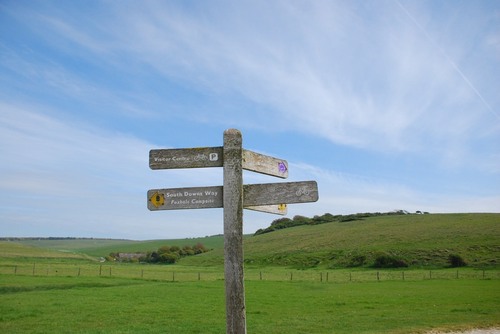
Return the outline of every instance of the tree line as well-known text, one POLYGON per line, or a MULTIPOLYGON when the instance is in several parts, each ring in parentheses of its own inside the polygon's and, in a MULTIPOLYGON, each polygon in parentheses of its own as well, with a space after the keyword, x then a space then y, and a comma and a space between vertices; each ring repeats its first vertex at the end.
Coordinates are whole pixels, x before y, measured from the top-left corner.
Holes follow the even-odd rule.
POLYGON ((192 246, 187 245, 182 247, 176 246, 161 246, 155 251, 149 251, 145 253, 135 253, 113 252, 105 259, 109 261, 130 262, 153 263, 170 264, 174 264, 181 258, 187 256, 192 256, 204 253, 210 251, 202 243, 198 243, 192 246))
MULTIPOLYGON (((378 212, 374 213, 360 213, 345 215, 333 215, 329 213, 326 213, 320 216, 316 215, 312 218, 299 215, 294 216, 292 219, 288 218, 280 218, 273 221, 269 227, 263 229, 259 229, 253 234, 256 235, 267 233, 286 228, 304 225, 314 225, 332 222, 346 222, 360 220, 366 218, 375 216, 398 215, 406 215, 411 213, 405 210, 394 210, 394 211, 383 213, 378 212)), ((428 214, 428 212, 417 211, 416 214, 428 214)))

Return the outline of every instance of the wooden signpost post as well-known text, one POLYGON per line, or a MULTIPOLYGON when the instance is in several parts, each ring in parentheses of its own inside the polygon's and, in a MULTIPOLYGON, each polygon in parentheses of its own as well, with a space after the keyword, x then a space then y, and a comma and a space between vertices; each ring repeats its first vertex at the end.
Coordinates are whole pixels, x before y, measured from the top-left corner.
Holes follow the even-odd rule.
POLYGON ((208 147, 181 149, 162 149, 150 151, 149 164, 151 169, 199 168, 210 167, 223 167, 223 186, 157 189, 147 191, 147 204, 149 211, 164 210, 213 208, 224 208, 224 248, 226 307, 226 333, 237 334, 246 333, 246 319, 243 268, 243 208, 278 214, 286 214, 286 204, 312 202, 318 201, 317 183, 313 181, 243 185, 242 169, 282 178, 288 178, 288 164, 285 160, 279 159, 243 149, 241 132, 235 129, 229 129, 224 132, 223 147, 208 147))

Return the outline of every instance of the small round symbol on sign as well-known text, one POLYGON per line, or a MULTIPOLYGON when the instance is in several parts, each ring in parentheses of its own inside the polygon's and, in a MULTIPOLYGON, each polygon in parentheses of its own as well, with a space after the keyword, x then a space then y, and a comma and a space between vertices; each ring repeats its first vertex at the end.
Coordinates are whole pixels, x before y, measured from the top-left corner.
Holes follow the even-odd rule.
POLYGON ((164 194, 162 194, 157 191, 149 199, 152 204, 157 208, 163 205, 164 205, 164 194))

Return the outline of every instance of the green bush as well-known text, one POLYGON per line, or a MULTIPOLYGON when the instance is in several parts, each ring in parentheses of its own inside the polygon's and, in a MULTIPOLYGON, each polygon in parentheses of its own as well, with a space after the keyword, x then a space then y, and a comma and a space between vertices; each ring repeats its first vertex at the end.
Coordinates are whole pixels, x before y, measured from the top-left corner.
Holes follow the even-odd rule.
MULTIPOLYGON (((157 251, 148 252, 142 256, 136 258, 130 259, 127 261, 134 262, 157 263, 172 264, 176 263, 181 257, 197 255, 203 253, 210 251, 202 243, 198 243, 192 247, 187 245, 182 247, 176 246, 163 246, 159 247, 157 251)), ((111 253, 110 256, 114 254, 120 254, 118 253, 111 253)))
POLYGON ((466 261, 459 255, 457 254, 450 254, 448 258, 448 261, 451 267, 462 267, 467 265, 466 261))
POLYGON ((387 254, 379 254, 375 259, 373 266, 375 268, 393 268, 408 267, 408 265, 405 260, 399 258, 395 256, 387 254))
POLYGON ((347 267, 359 267, 364 265, 366 261, 366 256, 364 255, 356 255, 352 257, 347 265, 347 267))
POLYGON ((175 253, 162 253, 159 258, 159 262, 162 263, 172 264, 176 262, 179 257, 179 255, 175 253))

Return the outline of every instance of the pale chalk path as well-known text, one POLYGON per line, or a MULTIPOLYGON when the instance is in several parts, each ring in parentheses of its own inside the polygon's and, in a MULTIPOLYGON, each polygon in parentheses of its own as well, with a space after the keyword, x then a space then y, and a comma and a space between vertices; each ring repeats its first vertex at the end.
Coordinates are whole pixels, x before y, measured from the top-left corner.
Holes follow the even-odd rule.
POLYGON ((459 332, 453 331, 455 332, 443 332, 433 331, 426 333, 429 334, 500 334, 500 328, 491 328, 489 329, 477 329, 459 332))

